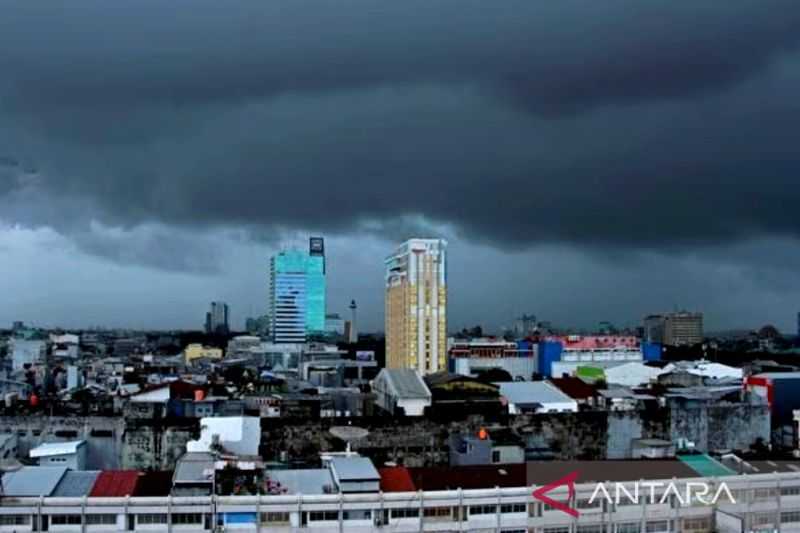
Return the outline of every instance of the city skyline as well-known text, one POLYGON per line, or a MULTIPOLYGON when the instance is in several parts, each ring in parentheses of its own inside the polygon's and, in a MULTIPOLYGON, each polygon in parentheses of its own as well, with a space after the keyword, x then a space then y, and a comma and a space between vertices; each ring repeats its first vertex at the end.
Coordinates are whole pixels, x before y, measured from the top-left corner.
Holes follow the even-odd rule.
POLYGON ((341 5, 237 2, 227 5, 200 0, 189 10, 155 2, 122 6, 87 1, 81 9, 63 10, 14 1, 4 8, 0 60, 0 291, 10 304, 0 311, 2 323, 21 319, 49 324, 195 327, 209 300, 229 301, 235 324, 263 312, 263 262, 295 234, 324 235, 337 253, 330 309, 343 313, 350 299, 358 300, 365 331, 379 329, 382 321, 382 259, 397 243, 416 234, 447 238, 461 266, 451 272, 451 324, 506 326, 520 313, 533 312, 560 324, 588 326, 600 320, 636 324, 646 314, 679 308, 703 310, 710 329, 757 327, 767 322, 792 332, 800 302, 800 223, 795 213, 800 197, 795 130, 800 117, 795 96, 800 90, 800 22, 789 0, 715 2, 696 10, 676 3, 513 2, 500 9, 448 0, 433 6, 417 1, 381 6, 358 0, 341 5))

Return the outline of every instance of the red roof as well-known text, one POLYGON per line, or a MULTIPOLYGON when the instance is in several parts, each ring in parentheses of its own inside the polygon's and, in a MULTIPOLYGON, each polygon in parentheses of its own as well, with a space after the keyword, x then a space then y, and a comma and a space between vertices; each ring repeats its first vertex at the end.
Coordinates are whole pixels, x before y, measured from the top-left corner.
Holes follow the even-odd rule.
POLYGON ((104 471, 99 474, 89 495, 91 497, 120 497, 131 496, 135 494, 136 489, 140 475, 138 471, 104 471))
POLYGON ((382 468, 378 470, 381 478, 380 485, 381 491, 386 492, 415 492, 416 489, 409 472, 407 468, 400 466, 401 467, 382 468))

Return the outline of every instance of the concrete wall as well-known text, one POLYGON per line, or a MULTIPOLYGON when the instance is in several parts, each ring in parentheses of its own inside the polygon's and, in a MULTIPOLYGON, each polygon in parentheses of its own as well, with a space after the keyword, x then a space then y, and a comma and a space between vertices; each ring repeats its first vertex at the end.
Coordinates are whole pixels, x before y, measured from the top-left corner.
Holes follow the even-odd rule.
POLYGON ((720 402, 710 404, 698 401, 678 401, 670 403, 670 432, 673 440, 684 438, 694 443, 696 449, 703 452, 714 451, 747 449, 760 438, 767 444, 770 440, 771 424, 769 407, 765 404, 720 402))
POLYGON ((121 467, 120 460, 123 434, 125 433, 125 422, 123 418, 97 417, 58 417, 36 416, 22 416, 18 417, 0 417, 0 432, 17 434, 20 457, 27 457, 30 449, 46 442, 62 442, 82 439, 87 441, 87 469, 117 469, 121 467))

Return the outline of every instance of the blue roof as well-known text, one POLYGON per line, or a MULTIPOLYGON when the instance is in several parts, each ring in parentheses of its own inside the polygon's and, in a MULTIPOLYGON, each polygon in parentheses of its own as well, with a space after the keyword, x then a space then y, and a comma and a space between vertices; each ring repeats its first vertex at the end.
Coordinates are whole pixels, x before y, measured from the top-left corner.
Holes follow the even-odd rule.
POLYGON ((7 496, 15 496, 22 497, 31 496, 35 497, 44 496, 50 496, 64 476, 67 471, 67 467, 24 467, 19 470, 5 473, 2 478, 3 494, 7 496))
POLYGON ((53 497, 83 497, 88 495, 91 491, 100 472, 98 471, 68 471, 61 480, 52 494, 53 497))

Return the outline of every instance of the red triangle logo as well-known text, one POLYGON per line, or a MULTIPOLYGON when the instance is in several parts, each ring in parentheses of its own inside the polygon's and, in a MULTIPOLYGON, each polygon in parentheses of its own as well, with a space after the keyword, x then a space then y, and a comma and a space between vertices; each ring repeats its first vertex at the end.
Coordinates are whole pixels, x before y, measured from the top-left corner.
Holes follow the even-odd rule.
POLYGON ((556 481, 545 486, 541 487, 533 492, 533 497, 554 508, 575 517, 579 517, 579 512, 567 505, 573 498, 575 494, 575 485, 579 472, 575 471, 556 481), (565 484, 568 488, 568 496, 567 503, 562 503, 546 496, 547 493, 565 484))

